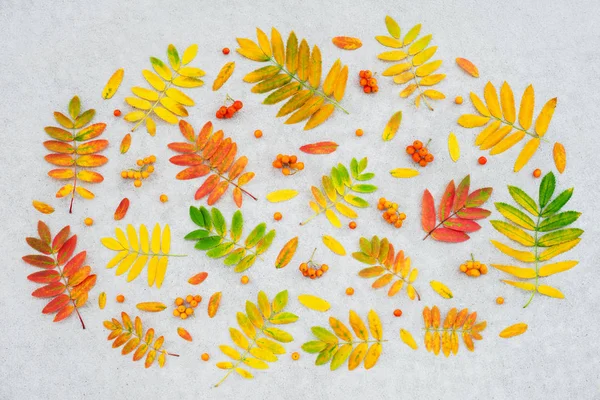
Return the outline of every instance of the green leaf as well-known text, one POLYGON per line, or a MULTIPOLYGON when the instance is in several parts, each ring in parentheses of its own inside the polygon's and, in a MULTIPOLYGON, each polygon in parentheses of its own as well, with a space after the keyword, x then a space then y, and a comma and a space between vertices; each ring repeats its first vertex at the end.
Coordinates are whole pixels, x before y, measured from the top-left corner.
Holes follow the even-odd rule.
POLYGON ((337 167, 337 169, 340 175, 340 177, 345 186, 349 187, 352 185, 352 181, 349 174, 348 170, 343 164, 339 163, 337 167))
POLYGON ((287 304, 288 300, 288 292, 289 291, 286 290, 279 292, 275 297, 272 303, 272 309, 274 313, 277 313, 284 309, 287 304))
POLYGON ((352 344, 345 344, 340 346, 334 354, 331 361, 330 368, 331 371, 335 370, 345 363, 349 356, 352 350, 352 344))
POLYGON ((581 229, 577 228, 569 228, 555 231, 544 235, 538 239, 538 245, 544 247, 548 247, 564 243, 575 239, 582 235, 585 232, 581 229))
POLYGON ((200 211, 203 217, 204 223, 204 227, 208 230, 210 231, 212 228, 212 222, 209 210, 203 206, 201 206, 200 209, 200 211))
POLYGON ((370 172, 368 173, 366 173, 358 175, 358 176, 354 178, 359 181, 366 181, 370 180, 375 177, 375 174, 370 172))
POLYGON ((546 232, 558 229, 568 225, 574 222, 578 219, 581 214, 580 212, 570 211, 566 211, 552 216, 544 220, 538 227, 538 231, 542 232, 546 232))
POLYGON ((272 243, 272 242, 276 235, 276 231, 275 230, 271 230, 257 243, 255 251, 258 255, 262 254, 268 250, 272 243))
POLYGON ((327 343, 333 344, 337 344, 339 341, 337 337, 327 329, 322 327, 316 326, 311 328, 312 333, 319 339, 327 343))
POLYGON ((301 348, 304 351, 311 354, 318 353, 325 349, 327 347, 327 343, 320 341, 311 341, 304 343, 301 348))
POLYGON ((350 171, 352 175, 352 177, 356 179, 359 175, 360 173, 358 169, 358 161, 354 158, 353 158, 350 163, 350 171))
POLYGON ((359 174, 366 169, 366 168, 368 164, 368 159, 369 158, 365 157, 359 161, 358 166, 358 172, 359 174))
POLYGON ((280 342, 287 343, 293 341, 293 336, 287 332, 277 328, 268 328, 263 331, 263 333, 280 342))
POLYGON ((208 236, 209 232, 203 229, 199 229, 191 232, 187 234, 184 238, 184 239, 189 240, 196 240, 201 239, 208 236))
POLYGON ((543 208, 551 199, 555 189, 556 181, 554 174, 550 172, 544 176, 540 185, 539 192, 539 199, 540 207, 543 208))
POLYGON ((223 262, 226 266, 230 266, 238 264, 245 255, 246 251, 244 248, 238 248, 232 252, 225 258, 223 262))
POLYGON ((377 259, 369 255, 362 252, 356 252, 352 254, 353 258, 354 258, 360 262, 363 263, 370 265, 374 265, 377 263, 377 259))
POLYGON ((220 258, 228 254, 232 251, 234 247, 234 243, 232 242, 228 242, 226 243, 222 243, 206 252, 206 255, 211 258, 220 258))
POLYGON ((499 232, 503 234, 510 239, 516 242, 525 246, 531 247, 535 245, 535 241, 534 237, 530 235, 523 230, 517 227, 506 222, 494 220, 490 221, 493 227, 499 232))
POLYGON ((332 344, 329 344, 325 349, 320 352, 315 361, 315 365, 322 365, 328 363, 331 358, 334 352, 337 348, 337 346, 332 344))
POLYGON ((360 193, 372 193, 376 191, 377 187, 373 185, 367 184, 356 184, 351 187, 352 191, 360 193))
POLYGON ((531 214, 538 217, 539 213, 538 208, 536 202, 528 195, 524 191, 517 187, 508 185, 508 189, 510 194, 517 204, 518 204, 531 214))
POLYGON ((298 316, 292 313, 288 312, 281 312, 271 317, 269 321, 273 324, 287 324, 292 323, 298 320, 298 316))
POLYGON ((367 255, 371 255, 373 252, 371 241, 366 238, 362 237, 359 240, 359 246, 362 252, 366 254, 367 255))
POLYGON ((528 215, 516 208, 511 205, 500 202, 496 202, 495 205, 498 211, 507 219, 519 226, 525 229, 531 230, 535 230, 535 222, 528 215))
POLYGON ((369 203, 365 200, 360 197, 359 197, 349 193, 344 196, 344 201, 349 204, 360 208, 365 208, 369 206, 369 203))
POLYGON ((201 211, 197 208, 193 206, 190 206, 189 210, 189 214, 192 221, 197 225, 203 228, 207 227, 206 226, 204 217, 201 211))
POLYGON ((195 246, 196 249, 201 250, 206 250, 211 249, 220 244, 222 240, 223 239, 219 236, 209 236, 198 240, 198 241, 195 246))
POLYGON ((544 208, 541 216, 545 218, 557 212, 568 202, 572 195, 574 190, 575 189, 571 188, 566 190, 561 193, 544 208))
POLYGON ((234 271, 235 272, 237 273, 245 271, 253 265, 256 259, 256 255, 252 254, 245 257, 235 266, 234 271))
POLYGON ((68 107, 70 116, 74 120, 79 116, 80 112, 80 107, 81 105, 80 100, 78 96, 74 96, 71 100, 68 107))
POLYGON ((332 168, 331 171, 331 176, 332 182, 338 194, 343 195, 345 190, 344 189, 344 184, 341 176, 339 172, 336 168, 332 168))
POLYGON ((233 215, 231 225, 231 230, 230 234, 233 241, 236 242, 239 240, 242 234, 243 226, 243 218, 242 214, 240 210, 237 210, 233 215))
POLYGON ((255 246, 258 242, 265 234, 266 228, 266 224, 264 223, 260 223, 262 224, 257 225, 251 232, 246 239, 245 243, 245 247, 247 248, 251 248, 255 246))
POLYGON ((220 211, 216 208, 212 208, 211 211, 212 222, 216 233, 223 237, 225 236, 227 229, 227 225, 225 219, 220 211))

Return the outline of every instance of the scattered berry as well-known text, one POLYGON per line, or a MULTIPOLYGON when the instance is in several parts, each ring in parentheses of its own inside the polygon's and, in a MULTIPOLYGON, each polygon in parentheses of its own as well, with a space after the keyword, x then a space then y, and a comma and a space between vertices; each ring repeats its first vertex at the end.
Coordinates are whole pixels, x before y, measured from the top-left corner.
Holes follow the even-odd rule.
POLYGON ((502 297, 497 297, 496 300, 496 304, 501 305, 504 303, 504 298, 502 297))
POLYGON ((93 221, 94 222, 92 218, 88 217, 84 219, 84 224, 87 226, 89 226, 93 225, 93 221))
POLYGON ((399 309, 395 309, 393 313, 393 314, 395 317, 399 317, 402 316, 402 311, 399 309))
POLYGON ((300 354, 297 352, 293 352, 291 356, 294 361, 295 359, 295 361, 299 359, 300 358, 300 354))
POLYGON ((363 136, 364 132, 362 129, 357 129, 355 132, 356 136, 360 137, 363 136))
POLYGON ((282 218, 282 214, 279 212, 275 212, 274 214, 274 218, 276 221, 280 221, 282 218))
POLYGON ((274 168, 281 169, 282 174, 286 176, 293 175, 300 171, 304 169, 304 162, 298 162, 297 156, 293 155, 286 155, 278 154, 275 161, 274 160, 272 164, 274 168))
POLYGON ((347 294, 345 295, 352 296, 354 293, 354 289, 352 287, 348 287, 345 292, 347 294))
POLYGON ((540 169, 536 169, 533 171, 533 175, 535 178, 539 178, 541 176, 542 172, 540 169))
POLYGON ((115 109, 113 113, 114 116, 117 117, 121 116, 122 113, 121 112, 119 109, 115 109))
POLYGON ((243 277, 242 275, 240 282, 244 285, 248 284, 249 280, 249 277, 245 275, 243 277))
POLYGON ((228 55, 230 53, 230 49, 226 47, 222 49, 222 53, 225 55, 228 55))
MULTIPOLYGON (((140 160, 139 158, 136 162, 136 165, 141 168, 137 169, 130 169, 121 171, 121 177, 124 179, 134 179, 134 185, 137 189, 142 186, 142 180, 148 178, 154 171, 154 167, 153 163, 156 162, 156 156, 151 155, 140 160)), ((162 202, 162 197, 167 195, 161 195, 161 200, 162 202)))
POLYGON ((359 73, 359 83, 363 88, 364 93, 374 93, 378 92, 377 79, 374 78, 372 72, 369 70, 361 70, 359 73))
POLYGON ((263 132, 260 130, 255 130, 254 133, 255 138, 261 138, 263 136, 263 132))
POLYGON ((455 101, 455 103, 459 105, 463 103, 463 98, 460 96, 456 96, 455 101))
POLYGON ((315 249, 309 260, 300 264, 299 269, 304 277, 308 277, 312 279, 320 278, 322 275, 328 271, 329 267, 327 264, 322 264, 320 265, 312 261, 315 253, 317 249, 315 249))
POLYGON ((168 200, 168 196, 165 194, 161 194, 159 198, 162 203, 166 203, 168 200))
POLYGON ((116 297, 116 301, 119 303, 123 303, 125 300, 125 296, 121 294, 117 296, 116 297))
POLYGON ((482 156, 478 158, 478 163, 481 165, 485 165, 487 162, 487 158, 483 156, 482 156))
POLYGON ((414 140, 413 144, 406 147, 406 153, 411 156, 413 162, 417 163, 422 167, 426 167, 429 163, 433 162, 434 158, 433 154, 429 153, 427 146, 431 140, 431 138, 425 146, 424 146, 422 142, 418 140, 414 140))
POLYGON ((351 221, 349 224, 349 228, 351 229, 355 229, 357 226, 357 225, 355 221, 351 221))
POLYGON ((474 277, 478 277, 487 274, 488 270, 487 266, 474 259, 473 255, 471 255, 471 260, 465 262, 465 263, 461 264, 459 268, 461 272, 465 273, 467 276, 474 277))
POLYGON ((201 355, 201 359, 204 361, 208 361, 210 358, 210 357, 208 353, 204 353, 201 355))
POLYGON ((406 214, 398 211, 398 204, 387 200, 387 199, 383 197, 379 199, 377 207, 380 211, 383 211, 382 216, 385 221, 397 228, 401 228, 406 218, 406 214))

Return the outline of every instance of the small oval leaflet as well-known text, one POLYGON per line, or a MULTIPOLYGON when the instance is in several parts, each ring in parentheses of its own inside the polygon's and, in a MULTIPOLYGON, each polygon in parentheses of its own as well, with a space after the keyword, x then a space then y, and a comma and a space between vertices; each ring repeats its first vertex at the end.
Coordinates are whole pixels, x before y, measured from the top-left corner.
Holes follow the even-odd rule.
POLYGON ((325 300, 319 297, 312 295, 307 294, 303 294, 298 296, 298 300, 301 304, 310 309, 321 312, 324 312, 330 309, 330 303, 325 300))

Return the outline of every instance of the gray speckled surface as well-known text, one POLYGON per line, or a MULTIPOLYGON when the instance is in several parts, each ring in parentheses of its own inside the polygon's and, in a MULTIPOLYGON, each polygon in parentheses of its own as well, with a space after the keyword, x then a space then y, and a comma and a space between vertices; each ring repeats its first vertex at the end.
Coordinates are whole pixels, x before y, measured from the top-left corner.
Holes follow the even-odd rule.
MULTIPOLYGON (((5 0, 0 4, 1 70, 0 124, 2 128, 1 165, 4 272, 0 281, 2 320, 0 391, 1 399, 186 398, 322 399, 326 398, 489 399, 600 399, 599 307, 597 286, 598 228, 595 220, 598 192, 597 123, 600 30, 594 18, 599 9, 597 1, 481 1, 346 2, 324 7, 320 2, 210 2, 108 1, 98 2, 5 0), (383 18, 390 13, 405 29, 421 21, 425 32, 432 32, 448 78, 438 87, 450 97, 481 91, 488 79, 498 86, 506 79, 518 97, 530 82, 536 87, 536 113, 544 100, 558 95, 559 101, 547 138, 563 142, 569 153, 567 172, 557 178, 559 187, 576 187, 570 208, 584 213, 577 225, 586 230, 583 241, 568 257, 582 261, 576 268, 548 280, 567 295, 564 301, 538 297, 528 309, 521 309, 527 295, 500 282, 497 270, 478 280, 465 279, 455 269, 472 251, 484 262, 509 262, 487 240, 500 237, 486 221, 468 243, 453 245, 421 240, 420 195, 428 187, 438 199, 447 182, 471 173, 473 187, 494 185, 493 201, 509 201, 506 184, 514 184, 534 193, 538 183, 529 176, 533 168, 552 169, 551 144, 545 144, 521 174, 511 173, 517 149, 490 159, 484 168, 475 163, 480 154, 471 144, 474 133, 456 126, 456 118, 472 106, 457 106, 450 100, 438 104, 433 114, 397 97, 399 88, 381 77, 379 94, 365 97, 354 82, 358 69, 384 70, 375 55, 382 50, 372 37, 385 32, 383 18), (246 104, 237 118, 215 123, 238 141, 240 151, 250 156, 249 168, 258 174, 248 188, 260 197, 259 203, 246 200, 243 211, 249 226, 263 220, 277 228, 277 237, 265 260, 249 270, 250 285, 239 285, 239 277, 218 262, 212 262, 180 238, 193 227, 186 214, 198 183, 174 180, 178 168, 166 162, 172 153, 164 146, 180 137, 177 128, 159 124, 156 138, 137 131, 131 151, 125 157, 118 154, 118 142, 129 127, 111 116, 114 108, 128 109, 122 102, 130 86, 142 84, 141 69, 149 68, 148 55, 164 57, 169 42, 181 49, 194 42, 201 46, 196 64, 207 71, 209 84, 225 61, 236 60, 237 70, 223 89, 215 93, 208 86, 187 92, 197 101, 188 120, 197 128, 212 116, 227 92, 246 104), (297 340, 286 346, 291 354, 310 338, 310 325, 325 325, 330 314, 345 320, 350 307, 364 316, 371 307, 381 314, 387 344, 376 368, 330 372, 305 353, 296 363, 287 354, 250 382, 233 375, 220 389, 211 388, 224 375, 212 364, 221 359, 217 346, 228 341, 227 327, 235 323, 235 313, 262 288, 271 296, 281 289, 290 289, 291 307, 302 319, 289 328, 297 340), (263 96, 253 94, 240 78, 257 64, 219 51, 225 45, 235 50, 235 37, 253 37, 256 25, 266 30, 274 25, 286 36, 290 29, 322 49, 325 69, 338 57, 350 66, 351 80, 343 103, 352 113, 348 116, 338 113, 320 128, 304 133, 298 125, 289 126, 274 118, 277 109, 261 105, 263 96), (33 269, 19 260, 28 250, 23 237, 33 235, 40 215, 30 205, 32 199, 50 201, 58 211, 43 218, 54 231, 70 223, 99 278, 83 314, 89 329, 82 331, 75 317, 56 325, 39 313, 44 303, 28 295, 36 286, 25 279, 33 269), (52 198, 59 184, 47 177, 43 127, 53 123, 52 110, 63 110, 74 93, 81 97, 84 107, 96 108, 99 121, 108 121, 109 164, 100 169, 107 179, 96 187, 96 200, 76 202, 74 214, 66 214, 67 202, 52 198), (397 199, 408 216, 406 227, 396 231, 383 224, 374 208, 361 211, 356 230, 334 231, 323 218, 299 229, 297 223, 308 216, 308 190, 333 163, 349 161, 352 156, 368 156, 381 191, 376 194, 397 199), (182 357, 168 360, 166 368, 146 370, 111 348, 101 321, 124 310, 136 315, 135 303, 151 300, 169 301, 192 290, 185 280, 203 269, 211 276, 197 291, 206 298, 216 290, 224 291, 222 306, 216 318, 209 320, 205 314, 182 324, 168 314, 142 315, 145 322, 167 337, 166 347, 182 357), (172 260, 163 289, 148 288, 143 279, 129 283, 103 267, 111 254, 98 241, 126 223, 153 225, 155 221, 172 225, 173 249, 190 257, 172 260), (392 300, 357 276, 358 262, 330 254, 319 242, 321 233, 332 233, 352 252, 361 234, 387 236, 404 249, 421 272, 417 283, 423 302, 409 302, 403 293, 392 300), (436 303, 445 311, 453 306, 474 308, 489 325, 473 354, 462 349, 456 358, 434 357, 422 348, 414 353, 398 340, 398 329, 407 327, 421 341, 421 308, 436 303), (332 156, 302 156, 307 170, 287 180, 269 166, 276 152, 297 152, 299 145, 328 138, 342 144, 332 156), (387 174, 391 168, 409 165, 402 149, 410 140, 431 138, 436 161, 414 180, 395 180, 387 174), (118 171, 140 156, 152 153, 159 155, 155 176, 138 191, 118 177, 118 171), (300 278, 296 265, 319 246, 318 259, 331 265, 330 273, 316 282, 300 278), (279 249, 292 235, 301 235, 300 248, 293 264, 280 271, 271 267, 279 249), (333 304, 328 314, 301 309, 294 297, 301 293, 320 293, 333 304), (116 68, 125 67, 125 82, 113 101, 102 101, 99 94, 109 76, 116 68), (383 145, 379 135, 391 113, 401 108, 405 113, 400 132, 392 142, 383 145), (302 191, 295 200, 274 206, 263 199, 266 192, 292 186, 302 191), (357 35, 365 45, 356 52, 343 52, 329 42, 334 35, 357 35), (497 338, 501 328, 521 320, 531 325, 526 335, 507 341, 497 338), (446 150, 446 136, 453 129, 462 145, 462 159, 452 164, 446 150), (483 78, 475 80, 460 71, 452 61, 460 55, 477 64, 483 78), (432 279, 443 281, 455 291, 454 300, 441 300, 427 284, 432 279), (111 218, 118 201, 126 195, 133 203, 126 219, 117 224, 111 218), (175 332, 183 324, 196 340, 184 343, 175 332), (97 295, 106 290, 110 301, 104 311, 97 309, 97 295), (285 219, 274 224, 270 217, 278 209, 285 219), (112 299, 123 292, 128 300, 120 306, 112 299), (97 221, 91 229, 82 224, 86 215, 97 221), (353 298, 343 295, 347 285, 357 289, 353 298), (198 360, 203 351, 212 355, 210 364, 198 360), (171 199, 163 206, 157 198, 164 191, 171 199), (405 311, 401 319, 390 315, 397 306, 405 311), (251 134, 260 127, 265 137, 256 141, 251 134), (357 139, 352 132, 362 126, 366 136, 357 139), (504 295, 507 304, 500 307, 493 300, 504 295)), ((227 217, 234 211, 234 204, 229 197, 218 203, 227 217)))

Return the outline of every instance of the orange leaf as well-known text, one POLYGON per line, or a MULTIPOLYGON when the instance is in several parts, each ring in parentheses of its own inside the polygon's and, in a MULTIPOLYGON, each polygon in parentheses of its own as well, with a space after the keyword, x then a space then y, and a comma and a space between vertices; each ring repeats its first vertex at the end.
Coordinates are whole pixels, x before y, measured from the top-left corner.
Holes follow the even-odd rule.
POLYGON ((50 214, 54 212, 54 208, 48 204, 40 201, 34 200, 32 202, 33 207, 40 212, 44 214, 50 214))
POLYGON ((220 304, 222 292, 215 292, 210 298, 208 305, 208 314, 210 318, 213 318, 216 314, 218 310, 220 304))
POLYGON ((169 160, 172 164, 180 166, 195 166, 203 164, 204 159, 200 156, 194 153, 189 154, 184 154, 173 156, 169 160))
POLYGON ((114 220, 120 220, 124 218, 128 210, 130 203, 129 199, 127 198, 123 198, 119 204, 114 214, 114 220))
POLYGON ((72 166, 75 162, 75 161, 72 156, 71 156, 67 154, 49 154, 44 157, 45 160, 50 163, 54 165, 61 166, 72 166))
POLYGON ((74 273, 80 269, 86 259, 87 253, 86 251, 82 251, 70 259, 65 265, 63 269, 63 275, 68 278, 72 276, 74 273))
POLYGON ((74 147, 71 144, 59 141, 51 140, 47 141, 46 140, 43 144, 45 148, 56 153, 71 154, 75 151, 74 147))
POLYGON ((193 179, 204 176, 210 172, 210 167, 203 165, 192 166, 181 171, 176 175, 176 179, 180 180, 184 180, 193 179))
POLYGON ((58 322, 68 317, 74 311, 75 307, 72 303, 69 303, 64 307, 55 315, 54 322, 58 322))
POLYGON ((73 178, 75 174, 73 170, 69 169, 54 169, 50 171, 49 170, 48 175, 53 178, 62 180, 69 179, 73 178))
POLYGON ((212 190, 216 187, 220 180, 220 177, 216 174, 212 174, 214 175, 209 176, 196 192, 195 195, 195 200, 199 200, 207 195, 212 192, 212 190))
POLYGON ((432 231, 435 227, 436 223, 436 217, 434 201, 433 197, 430 192, 426 189, 423 195, 422 202, 422 212, 421 221, 422 227, 424 231, 428 232, 432 231))
POLYGON ((196 147, 192 144, 180 142, 176 142, 168 144, 168 146, 171 150, 182 153, 193 153, 196 151, 196 147))
POLYGON ((298 237, 294 237, 286 243, 280 251, 275 262, 275 267, 278 269, 282 268, 289 264, 293 257, 296 251, 298 244, 298 237))
POLYGON ((63 293, 56 297, 52 300, 43 308, 42 313, 45 314, 49 314, 57 312, 59 310, 69 303, 70 299, 68 295, 63 293))
POLYGON ((208 274, 207 272, 201 272, 197 274, 188 279, 188 283, 192 284, 193 285, 197 285, 201 283, 207 278, 208 274))
POLYGON ((33 282, 40 283, 49 283, 58 282, 61 276, 58 271, 52 269, 50 270, 46 270, 33 273, 28 276, 27 279, 33 282))
POLYGON ((106 127, 106 123, 97 123, 88 126, 77 133, 74 140, 79 141, 86 141, 92 139, 101 135, 106 127))
POLYGON ((193 128, 189 123, 184 120, 179 120, 179 125, 180 131, 185 138, 189 141, 191 142, 195 141, 195 136, 193 128))
POLYGON ((42 287, 35 290, 32 294, 33 297, 43 298, 48 297, 53 297, 57 296, 65 291, 67 287, 63 283, 59 282, 54 282, 42 287))
POLYGON ((229 185, 229 181, 221 181, 210 194, 207 200, 207 204, 211 206, 217 202, 227 190, 229 185))
MULTIPOLYGON (((78 236, 74 235, 63 243, 58 249, 57 260, 58 265, 64 265, 72 256, 74 252, 77 242, 77 237, 78 236)), ((56 247, 53 243, 53 248, 56 249, 57 245, 56 247)))
POLYGON ((127 133, 123 138, 120 145, 120 150, 121 154, 126 154, 129 149, 131 144, 132 138, 130 133, 127 133))
POLYGON ((337 36, 332 39, 333 44, 339 48, 347 50, 354 50, 359 48, 363 45, 362 44, 361 40, 357 38, 344 36, 337 36))
POLYGON ((80 157, 76 160, 76 164, 79 166, 84 167, 97 167, 105 164, 109 161, 108 160, 105 156, 93 154, 89 155, 85 155, 80 157))
POLYGON ((83 143, 76 148, 76 153, 80 155, 84 155, 91 154, 99 152, 103 150, 108 146, 109 142, 103 139, 98 139, 100 140, 95 140, 83 143))
POLYGON ((459 66, 461 68, 472 76, 477 78, 479 77, 479 73, 477 67, 470 61, 464 58, 456 58, 456 62, 459 66))
POLYGON ((233 180, 239 176, 246 166, 248 162, 248 158, 246 156, 242 156, 234 162, 229 171, 229 179, 233 180))
POLYGON ((556 167, 558 171, 562 174, 564 171, 566 167, 566 151, 564 145, 558 142, 557 141, 554 145, 553 150, 553 156, 556 167))
POLYGON ((299 148, 301 151, 310 154, 328 154, 332 153, 336 150, 339 145, 337 143, 330 141, 322 141, 324 142, 319 142, 305 145, 299 148))
POLYGON ((241 208, 243 200, 242 192, 240 188, 236 187, 233 191, 233 197, 234 201, 238 208, 241 208))
POLYGON ((98 183, 103 181, 104 179, 102 175, 96 172, 92 171, 84 170, 80 170, 82 171, 78 171, 77 176, 80 180, 87 182, 94 183, 98 183))
POLYGON ((178 327, 177 330, 178 335, 182 338, 187 341, 192 341, 192 337, 188 331, 182 327, 178 327))
POLYGON ((451 229, 445 228, 439 228, 431 233, 431 237, 439 241, 456 243, 460 242, 464 242, 470 238, 468 235, 463 232, 451 229))
POLYGON ((81 295, 90 291, 95 285, 97 277, 96 275, 90 275, 82 282, 71 290, 71 297, 73 298, 77 298, 81 296, 81 295))

